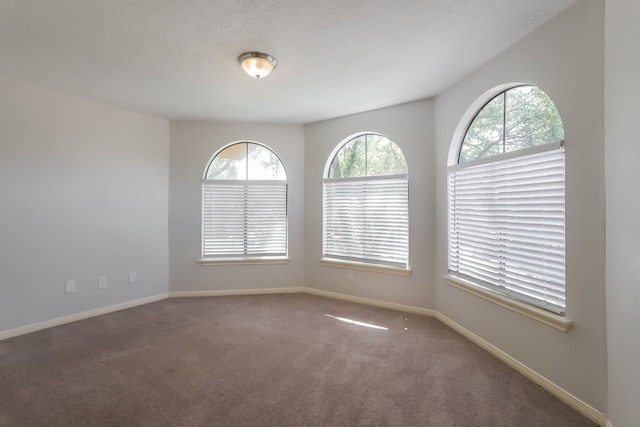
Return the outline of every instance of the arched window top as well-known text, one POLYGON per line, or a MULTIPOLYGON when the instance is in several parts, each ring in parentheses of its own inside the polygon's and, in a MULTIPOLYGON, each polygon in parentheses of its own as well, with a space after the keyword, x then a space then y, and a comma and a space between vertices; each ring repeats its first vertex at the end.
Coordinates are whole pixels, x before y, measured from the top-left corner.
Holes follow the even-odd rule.
POLYGON ((565 331, 570 323, 565 317, 565 167, 564 132, 559 113, 550 98, 540 89, 531 85, 509 83, 489 90, 469 107, 456 128, 447 158, 448 168, 448 275, 450 282, 508 308, 565 331), (550 311, 549 315, 541 315, 540 308, 550 311))
POLYGON ((328 158, 325 166, 323 184, 323 259, 331 265, 335 263, 356 263, 360 266, 371 265, 377 271, 381 267, 386 271, 393 271, 407 274, 409 270, 409 188, 407 162, 399 146, 383 135, 364 132, 349 137, 338 144, 328 158))
POLYGON ((458 163, 463 163, 535 146, 561 142, 565 139, 563 125, 558 111, 553 102, 545 92, 535 86, 521 85, 504 90, 489 100, 477 113, 466 130, 459 152, 458 163))
POLYGON ((404 155, 398 145, 383 135, 371 133, 363 133, 347 140, 337 147, 337 151, 331 160, 325 176, 329 178, 338 178, 408 174, 408 169, 404 155))
POLYGON ((286 262, 288 237, 287 194, 288 183, 284 165, 273 151, 260 143, 245 141, 230 143, 218 151, 211 159, 206 167, 202 183, 202 264, 247 262, 286 262))
POLYGON ((205 174, 205 180, 287 180, 287 175, 284 166, 276 154, 269 148, 261 144, 253 142, 238 142, 227 145, 220 150, 214 155, 207 168, 205 174))

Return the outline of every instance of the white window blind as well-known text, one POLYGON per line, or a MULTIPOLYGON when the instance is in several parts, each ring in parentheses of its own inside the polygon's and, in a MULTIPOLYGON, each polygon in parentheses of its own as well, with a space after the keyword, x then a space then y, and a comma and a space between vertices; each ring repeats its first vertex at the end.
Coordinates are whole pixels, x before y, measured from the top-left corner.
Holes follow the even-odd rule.
POLYGON ((287 256, 287 181, 203 180, 203 258, 221 258, 240 259, 279 256, 287 256))
POLYGON ((448 249, 450 274, 470 280, 488 289, 564 315, 565 303, 565 200, 564 147, 536 153, 493 161, 475 166, 455 165, 448 171, 449 200, 448 249))
POLYGON ((368 177, 324 179, 324 228, 323 257, 328 258, 408 268, 408 178, 406 174, 368 177))

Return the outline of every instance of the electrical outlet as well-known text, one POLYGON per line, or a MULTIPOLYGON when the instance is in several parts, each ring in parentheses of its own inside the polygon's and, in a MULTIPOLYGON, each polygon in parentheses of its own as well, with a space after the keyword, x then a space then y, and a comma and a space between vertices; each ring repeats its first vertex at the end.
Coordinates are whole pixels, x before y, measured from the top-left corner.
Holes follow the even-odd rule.
POLYGON ((69 294, 77 292, 76 291, 76 281, 74 280, 69 280, 65 282, 65 294, 69 294))
POLYGON ((136 272, 132 272, 128 273, 128 283, 131 284, 135 284, 137 281, 137 277, 136 272))
POLYGON ((354 280, 354 271, 349 269, 348 271, 347 269, 347 276, 348 280, 354 280))
POLYGON ((108 280, 106 276, 102 276, 98 278, 98 287, 99 289, 103 289, 108 287, 108 280))

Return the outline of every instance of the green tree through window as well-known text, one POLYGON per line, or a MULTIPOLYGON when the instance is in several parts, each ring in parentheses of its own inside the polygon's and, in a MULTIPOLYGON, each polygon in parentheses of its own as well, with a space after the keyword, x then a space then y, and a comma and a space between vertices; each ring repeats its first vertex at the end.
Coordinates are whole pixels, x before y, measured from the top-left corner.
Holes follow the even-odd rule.
POLYGON ((331 164, 328 178, 337 178, 390 175, 407 173, 407 167, 406 162, 401 150, 396 144, 384 136, 377 134, 363 134, 352 139, 343 146, 334 158, 331 164))
POLYGON ((491 99, 476 116, 470 125, 465 135, 461 148, 459 159, 460 163, 471 161, 534 146, 547 144, 564 140, 564 133, 563 126, 559 113, 554 104, 547 94, 535 86, 518 86, 503 92, 491 99))

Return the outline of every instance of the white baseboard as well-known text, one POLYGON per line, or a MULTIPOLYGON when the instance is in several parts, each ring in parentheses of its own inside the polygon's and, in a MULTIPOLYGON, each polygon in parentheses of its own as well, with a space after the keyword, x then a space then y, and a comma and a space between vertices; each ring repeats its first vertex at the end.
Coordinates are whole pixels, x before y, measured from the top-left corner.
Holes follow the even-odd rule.
POLYGON ((304 288, 304 292, 314 295, 363 304, 366 305, 389 309, 404 312, 434 317, 435 311, 433 310, 393 303, 377 300, 359 297, 311 288, 304 288))
POLYGON ((168 294, 165 293, 157 295, 143 298, 112 305, 91 310, 73 314, 53 319, 4 331, 0 331, 0 341, 6 339, 60 325, 72 322, 106 314, 150 303, 168 298, 168 294))
POLYGON ((538 373, 528 367, 493 345, 440 313, 436 312, 436 318, 477 345, 484 349, 540 386, 594 422, 603 427, 613 427, 604 414, 585 402, 568 392, 538 373))
POLYGON ((301 293, 305 292, 305 287, 286 287, 284 288, 269 288, 247 289, 221 290, 184 291, 170 292, 169 295, 170 298, 199 297, 228 296, 253 295, 283 294, 288 293, 301 293))
POLYGON ((175 292, 165 293, 112 305, 48 320, 4 331, 0 331, 0 341, 10 338, 52 327, 88 318, 102 315, 169 298, 172 297, 190 297, 213 296, 238 295, 276 294, 281 293, 301 293, 305 291, 305 287, 290 287, 286 288, 247 289, 237 290, 207 291, 181 292, 175 292))

